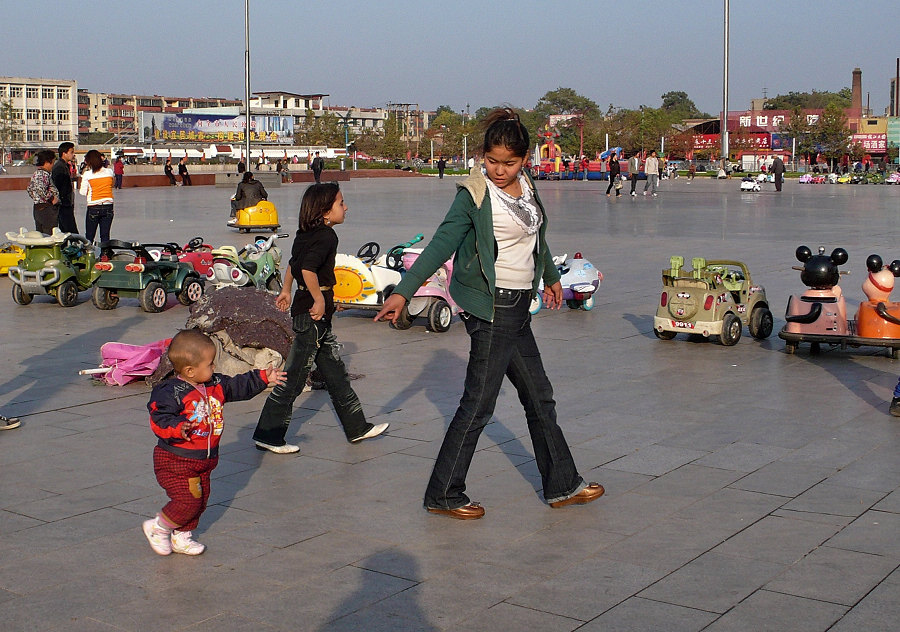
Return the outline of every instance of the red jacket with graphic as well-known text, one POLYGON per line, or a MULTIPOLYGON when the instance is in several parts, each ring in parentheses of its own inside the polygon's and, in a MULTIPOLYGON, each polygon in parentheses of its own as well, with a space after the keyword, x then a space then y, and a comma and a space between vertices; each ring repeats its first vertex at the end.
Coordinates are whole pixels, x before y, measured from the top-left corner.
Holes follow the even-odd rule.
POLYGON ((148 405, 151 429, 158 438, 159 447, 180 456, 195 459, 206 459, 218 456, 218 448, 224 425, 222 410, 225 402, 251 399, 267 387, 266 373, 258 369, 232 377, 216 373, 204 386, 206 395, 189 383, 177 377, 163 381, 153 388, 148 405), (200 422, 192 431, 187 441, 181 437, 182 424, 200 422))

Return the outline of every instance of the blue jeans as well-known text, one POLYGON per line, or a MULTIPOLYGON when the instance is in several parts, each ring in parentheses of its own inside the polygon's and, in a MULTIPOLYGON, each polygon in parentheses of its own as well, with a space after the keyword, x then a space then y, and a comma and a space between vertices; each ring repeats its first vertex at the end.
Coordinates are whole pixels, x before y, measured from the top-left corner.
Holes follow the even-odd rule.
POLYGON ((339 353, 340 347, 329 323, 313 320, 307 312, 293 317, 293 327, 295 337, 286 361, 286 384, 275 386, 266 400, 253 436, 253 440, 275 446, 285 445, 285 437, 293 410, 293 403, 302 391, 314 361, 323 378, 341 424, 348 440, 359 438, 373 427, 365 418, 360 401, 350 385, 348 373, 339 353))
POLYGON ((88 206, 86 211, 85 232, 85 237, 89 242, 93 242, 99 224, 101 244, 102 243, 110 240, 110 229, 114 215, 114 208, 112 203, 88 206))
POLYGON ((492 415, 504 376, 510 379, 524 408, 538 468, 541 475, 545 500, 552 502, 565 499, 581 491, 586 485, 576 470, 573 458, 557 421, 551 385, 545 373, 538 348, 530 327, 531 290, 508 290, 498 288, 495 293, 494 322, 484 321, 468 313, 463 320, 472 341, 464 390, 459 406, 449 426, 435 464, 425 495, 424 503, 427 508, 456 509, 471 502, 465 493, 465 479, 480 435, 492 415))

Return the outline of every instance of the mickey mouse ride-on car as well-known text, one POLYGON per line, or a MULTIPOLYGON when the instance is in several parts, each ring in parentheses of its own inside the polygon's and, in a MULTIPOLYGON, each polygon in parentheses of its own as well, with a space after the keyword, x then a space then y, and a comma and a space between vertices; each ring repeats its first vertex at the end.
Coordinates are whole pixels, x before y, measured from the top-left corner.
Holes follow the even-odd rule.
POLYGON ((743 325, 747 325, 752 336, 760 340, 767 338, 773 330, 773 319, 763 286, 753 284, 747 265, 740 262, 728 260, 707 261, 703 258, 692 258, 693 270, 685 271, 683 257, 673 256, 670 260, 670 268, 662 271, 663 288, 654 322, 654 334, 660 339, 671 340, 679 333, 699 334, 705 337, 716 336, 724 346, 733 346, 740 339, 743 325))
POLYGON ((92 301, 97 308, 103 310, 115 309, 120 297, 138 297, 142 309, 147 312, 161 312, 165 308, 168 293, 175 293, 180 303, 186 306, 194 303, 203 295, 204 289, 203 281, 192 265, 178 260, 177 249, 173 244, 151 245, 154 249, 159 248, 161 252, 156 261, 145 246, 137 242, 111 240, 100 244, 101 258, 93 267, 101 273, 94 286, 92 293, 92 301))

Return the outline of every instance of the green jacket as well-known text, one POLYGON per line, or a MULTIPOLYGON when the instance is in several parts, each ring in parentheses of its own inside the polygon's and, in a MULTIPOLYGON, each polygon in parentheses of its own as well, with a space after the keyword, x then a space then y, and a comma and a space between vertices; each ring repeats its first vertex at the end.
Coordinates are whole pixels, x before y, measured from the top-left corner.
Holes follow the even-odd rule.
MULTIPOLYGON (((454 256, 450 290, 453 300, 466 312, 486 321, 494 321, 494 292, 496 285, 495 263, 497 252, 497 244, 494 236, 491 203, 484 175, 478 170, 466 178, 458 187, 457 195, 447 214, 428 245, 394 290, 408 301, 430 276, 450 257, 454 256)), ((531 177, 526 176, 543 217, 534 254, 535 273, 532 290, 536 294, 540 278, 548 287, 561 279, 545 239, 547 217, 531 177)))

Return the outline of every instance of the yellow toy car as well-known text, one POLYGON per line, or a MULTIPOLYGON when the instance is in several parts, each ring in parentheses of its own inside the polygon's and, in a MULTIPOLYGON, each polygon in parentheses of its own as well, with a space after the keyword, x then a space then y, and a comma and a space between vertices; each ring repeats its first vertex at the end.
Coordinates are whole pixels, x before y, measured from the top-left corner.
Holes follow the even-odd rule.
POLYGON ((7 274, 10 267, 18 264, 18 262, 24 258, 24 250, 17 245, 10 242, 5 242, 0 247, 0 274, 7 274))
POLYGON ((275 233, 280 227, 277 210, 274 204, 267 200, 263 200, 254 206, 237 210, 235 219, 226 224, 232 228, 237 228, 242 233, 248 233, 254 230, 270 230, 275 233))

